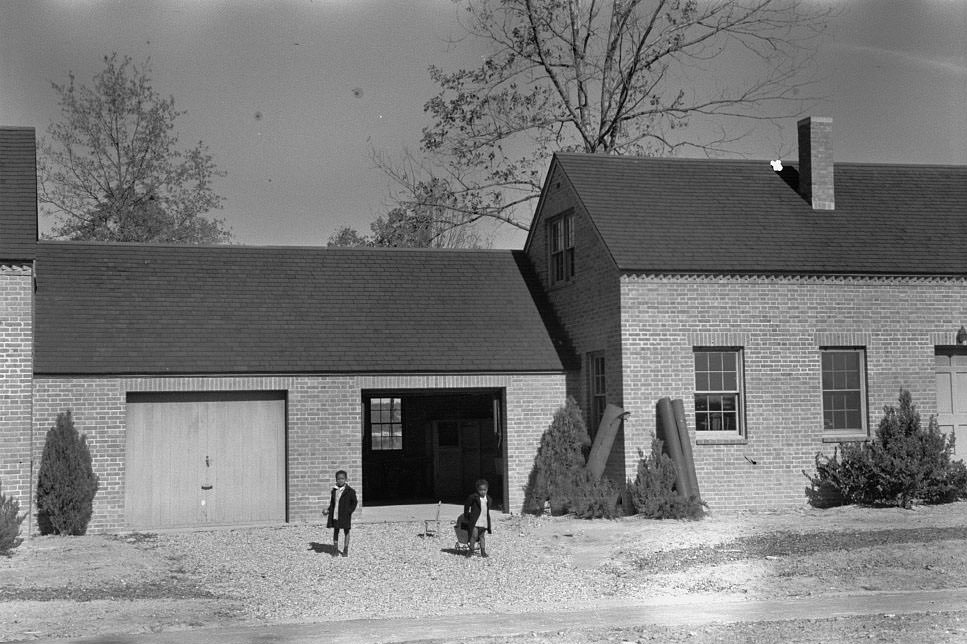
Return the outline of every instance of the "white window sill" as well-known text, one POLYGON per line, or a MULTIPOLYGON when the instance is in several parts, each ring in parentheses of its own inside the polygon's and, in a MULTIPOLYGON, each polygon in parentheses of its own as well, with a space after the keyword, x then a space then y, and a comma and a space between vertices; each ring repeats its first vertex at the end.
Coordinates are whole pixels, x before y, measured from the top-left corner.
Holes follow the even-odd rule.
POLYGON ((696 445, 743 445, 749 443, 746 437, 732 433, 701 432, 696 434, 696 445))
POLYGON ((829 432, 831 433, 824 433, 822 440, 823 443, 857 442, 864 442, 870 439, 867 433, 845 432, 835 433, 829 432))

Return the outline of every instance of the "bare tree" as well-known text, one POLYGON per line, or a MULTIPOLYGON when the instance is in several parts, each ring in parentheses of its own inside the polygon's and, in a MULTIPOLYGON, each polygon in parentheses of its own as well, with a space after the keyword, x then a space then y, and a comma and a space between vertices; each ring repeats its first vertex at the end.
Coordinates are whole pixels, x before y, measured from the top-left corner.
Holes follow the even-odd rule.
POLYGON ((550 156, 555 150, 630 155, 663 155, 691 149, 710 155, 726 152, 745 132, 728 129, 743 119, 779 119, 802 113, 804 80, 801 74, 811 53, 812 41, 822 30, 830 10, 801 0, 454 0, 467 5, 467 33, 488 42, 492 51, 477 68, 448 72, 434 66, 429 73, 441 91, 424 105, 433 123, 424 129, 419 153, 404 152, 401 160, 374 151, 372 161, 394 181, 400 206, 427 210, 441 217, 443 231, 489 218, 525 230, 550 156), (728 56, 744 70, 724 80, 717 75, 716 63, 728 56), (692 127, 697 124, 714 125, 710 138, 699 138, 692 127))
POLYGON ((226 242, 232 238, 222 221, 201 216, 221 205, 222 198, 212 191, 212 179, 225 173, 218 171, 209 152, 201 142, 189 150, 179 150, 173 121, 185 112, 175 110, 173 97, 162 97, 151 87, 148 61, 138 68, 129 57, 119 58, 116 53, 104 58, 105 69, 94 76, 92 86, 77 85, 73 72, 67 84, 52 84, 59 97, 63 120, 50 125, 47 138, 42 142, 38 164, 39 200, 45 214, 56 216, 52 237, 83 240, 185 243, 189 244, 226 242))

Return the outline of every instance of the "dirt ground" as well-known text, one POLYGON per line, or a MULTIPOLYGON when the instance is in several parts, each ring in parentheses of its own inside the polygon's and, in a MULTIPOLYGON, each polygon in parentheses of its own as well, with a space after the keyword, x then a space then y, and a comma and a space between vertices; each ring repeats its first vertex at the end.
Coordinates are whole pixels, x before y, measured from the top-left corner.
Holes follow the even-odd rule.
POLYGON ((461 640, 452 644, 631 644, 649 643, 678 644, 766 644, 774 643, 821 644, 870 641, 886 644, 960 644, 967 641, 967 610, 955 613, 920 613, 912 615, 882 615, 848 618, 834 618, 823 620, 791 620, 691 627, 672 627, 657 625, 618 629, 603 629, 533 634, 497 638, 487 637, 461 640))
MULTIPOLYGON (((479 611, 558 610, 572 602, 587 607, 589 602, 654 601, 687 596, 703 601, 727 599, 785 599, 863 591, 967 588, 967 502, 940 506, 917 506, 910 510, 851 507, 713 516, 697 522, 644 520, 633 517, 615 521, 586 521, 569 518, 505 518, 492 535, 491 559, 466 561, 444 543, 421 540, 412 526, 360 526, 354 530, 354 554, 347 561, 320 554, 310 538, 324 532, 316 526, 176 533, 33 538, 0 561, 0 641, 175 630, 210 626, 343 619, 334 595, 323 594, 339 575, 353 576, 352 603, 365 607, 363 617, 387 617, 403 614, 445 614, 468 607, 479 611), (434 578, 450 578, 469 595, 434 592, 402 592, 405 607, 390 603, 385 588, 405 588, 410 576, 415 588, 425 586, 429 566, 434 578), (263 581, 279 570, 284 580, 266 596, 263 581), (498 593, 475 598, 473 586, 497 586, 498 593), (391 529, 396 554, 381 547, 391 529)), ((685 627, 624 628, 469 639, 473 644, 568 642, 739 642, 918 641, 925 644, 967 641, 967 606, 964 611, 685 627)))

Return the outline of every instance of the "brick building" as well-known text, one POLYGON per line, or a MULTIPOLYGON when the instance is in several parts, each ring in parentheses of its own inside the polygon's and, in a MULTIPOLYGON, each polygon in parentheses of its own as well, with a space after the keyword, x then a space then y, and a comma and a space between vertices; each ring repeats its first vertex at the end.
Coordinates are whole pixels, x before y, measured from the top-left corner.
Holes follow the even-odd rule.
POLYGON ((26 506, 48 426, 67 408, 88 437, 100 483, 91 530, 214 524, 319 520, 331 472, 344 467, 368 504, 462 498, 476 476, 488 477, 504 509, 517 512, 541 434, 568 393, 580 402, 593 426, 607 402, 630 410, 607 466, 616 481, 634 475, 639 451, 650 446, 656 401, 664 395, 685 400, 703 495, 716 510, 800 505, 813 456, 836 440, 866 440, 882 406, 907 387, 925 413, 939 413, 944 427, 967 426, 967 353, 955 337, 967 314, 967 168, 832 164, 829 120, 801 122, 799 167, 775 172, 764 162, 626 158, 564 154, 554 156, 524 251, 197 247, 38 241, 34 130, 0 127, 0 397, 0 482, 26 506))
POLYGON ((525 248, 568 338, 582 362, 581 372, 570 379, 572 393, 594 414, 610 401, 630 412, 607 467, 612 477, 633 476, 639 449, 648 450, 654 430, 655 405, 661 397, 681 398, 685 405, 703 497, 716 509, 789 506, 804 502, 804 471, 813 471, 815 454, 840 441, 866 440, 874 431, 884 405, 895 404, 901 387, 910 390, 923 415, 936 414, 943 430, 967 430, 967 346, 956 337, 967 320, 967 167, 832 163, 831 119, 815 118, 799 122, 799 164, 776 171, 764 161, 669 159, 557 154, 552 162, 525 248))
POLYGON ((334 470, 346 468, 365 505, 423 500, 463 501, 477 477, 486 477, 503 508, 518 509, 540 437, 566 396, 567 352, 553 343, 547 316, 530 292, 536 283, 521 251, 279 248, 231 246, 203 247, 37 241, 36 167, 33 129, 5 128, 0 130, 0 332, 4 362, 0 374, 0 483, 26 507, 47 432, 60 412, 71 409, 77 427, 87 435, 99 481, 91 531, 190 525, 321 520, 334 470))

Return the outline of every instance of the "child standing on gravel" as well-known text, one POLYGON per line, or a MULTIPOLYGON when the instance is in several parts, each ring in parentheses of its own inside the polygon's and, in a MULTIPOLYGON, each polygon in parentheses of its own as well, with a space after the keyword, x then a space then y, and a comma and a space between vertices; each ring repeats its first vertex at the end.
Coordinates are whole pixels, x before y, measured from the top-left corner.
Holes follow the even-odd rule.
POLYGON ((333 557, 339 553, 338 544, 339 529, 344 531, 344 545, 341 556, 347 557, 349 550, 351 522, 351 516, 357 506, 357 496, 355 490, 347 484, 347 473, 343 470, 338 470, 335 475, 336 485, 332 487, 330 504, 327 512, 328 516, 327 527, 333 529, 333 557))
POLYGON ((473 555, 475 544, 479 539, 481 557, 487 558, 485 538, 486 534, 491 532, 490 508, 492 504, 492 499, 488 494, 488 482, 484 479, 478 479, 475 484, 476 492, 468 497, 464 506, 464 513, 467 518, 469 548, 467 554, 468 558, 473 555))

